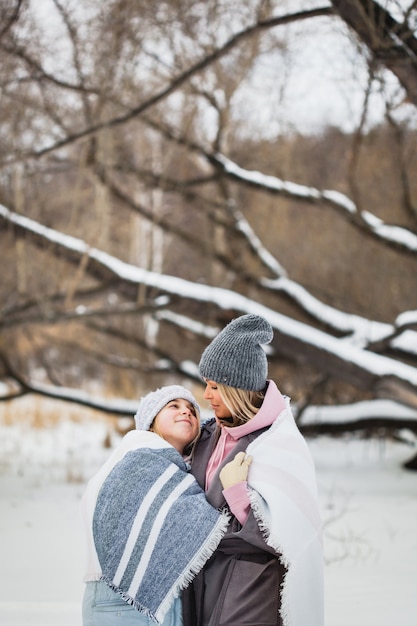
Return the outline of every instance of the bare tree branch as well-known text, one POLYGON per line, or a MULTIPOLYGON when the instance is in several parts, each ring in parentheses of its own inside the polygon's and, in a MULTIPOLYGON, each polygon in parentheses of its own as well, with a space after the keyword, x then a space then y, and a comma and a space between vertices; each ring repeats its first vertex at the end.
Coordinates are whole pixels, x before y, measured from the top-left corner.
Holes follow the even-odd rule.
POLYGON ((413 30, 406 22, 400 23, 395 20, 390 13, 377 2, 370 0, 332 0, 332 4, 342 18, 356 33, 366 45, 377 60, 392 71, 397 77, 405 89, 411 102, 417 105, 417 39, 413 30))
POLYGON ((0 27, 0 40, 4 36, 11 27, 18 21, 20 13, 24 0, 16 0, 14 6, 8 10, 8 7, 2 9, 2 22, 4 19, 5 24, 0 27))
POLYGON ((176 91, 193 76, 206 68, 227 54, 236 46, 246 39, 261 31, 292 22, 309 19, 315 17, 334 14, 330 7, 325 7, 296 13, 259 22, 247 28, 233 36, 222 46, 198 61, 171 81, 169 85, 136 107, 122 115, 90 126, 40 150, 35 151, 27 155, 37 158, 68 145, 78 140, 86 137, 106 128, 112 128, 123 124, 142 114, 147 110, 163 100, 176 91))

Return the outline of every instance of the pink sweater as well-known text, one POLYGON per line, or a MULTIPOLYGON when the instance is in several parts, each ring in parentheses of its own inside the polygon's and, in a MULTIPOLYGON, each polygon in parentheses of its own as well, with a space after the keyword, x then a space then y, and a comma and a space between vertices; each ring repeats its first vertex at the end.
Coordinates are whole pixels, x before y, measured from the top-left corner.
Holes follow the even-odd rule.
MULTIPOLYGON (((257 414, 250 420, 241 426, 233 427, 222 426, 220 437, 214 450, 209 460, 206 471, 206 491, 212 480, 217 469, 224 459, 233 449, 241 437, 271 425, 286 407, 286 403, 284 398, 273 381, 268 381, 268 388, 262 405, 257 414)), ((250 507, 246 481, 235 484, 222 492, 233 514, 242 525, 246 522, 249 512, 250 507)))

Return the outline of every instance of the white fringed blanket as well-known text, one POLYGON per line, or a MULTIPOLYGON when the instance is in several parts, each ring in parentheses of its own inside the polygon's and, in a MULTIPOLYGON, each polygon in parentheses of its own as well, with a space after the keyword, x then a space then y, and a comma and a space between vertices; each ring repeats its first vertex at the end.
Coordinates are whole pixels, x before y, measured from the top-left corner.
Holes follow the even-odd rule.
POLYGON ((323 580, 324 568, 321 528, 314 464, 307 445, 296 424, 287 400, 287 407, 281 414, 268 431, 261 435, 248 446, 247 451, 253 458, 248 477, 251 505, 267 543, 279 553, 287 571, 282 590, 281 603, 281 615, 285 626, 324 626, 323 580))

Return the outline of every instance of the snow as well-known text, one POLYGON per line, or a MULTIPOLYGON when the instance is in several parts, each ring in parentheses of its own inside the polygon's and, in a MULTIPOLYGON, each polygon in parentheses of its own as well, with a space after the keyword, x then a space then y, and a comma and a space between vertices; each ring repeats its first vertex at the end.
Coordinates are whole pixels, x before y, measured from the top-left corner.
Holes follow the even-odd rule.
POLYGON ((322 422, 336 424, 354 422, 361 419, 372 418, 387 418, 401 420, 409 420, 417 423, 417 410, 394 401, 388 400, 376 399, 341 405, 316 406, 312 405, 307 408, 303 413, 301 419, 302 425, 315 424, 322 422))
MULTIPOLYGON (((319 200, 324 200, 335 207, 353 215, 357 214, 358 210, 354 202, 346 195, 335 190, 321 190, 289 181, 283 180, 275 176, 264 174, 258 171, 246 170, 242 168, 222 154, 216 154, 215 159, 224 169, 228 173, 236 178, 249 184, 275 192, 285 194, 295 199, 308 200, 313 203, 319 200)), ((386 224, 378 217, 368 211, 364 211, 360 213, 364 221, 381 239, 393 242, 406 249, 413 251, 417 251, 417 235, 408 229, 386 224)))
MULTIPOLYGON (((291 296, 292 299, 302 305, 303 309, 322 322, 340 332, 353 334, 352 335, 348 340, 352 341, 351 337, 358 336, 362 338, 362 343, 365 347, 369 342, 379 341, 391 335, 394 331, 394 327, 390 324, 375 321, 356 315, 346 313, 322 302, 317 298, 312 295, 300 284, 286 277, 281 277, 277 279, 262 279, 262 284, 270 288, 278 291, 282 291, 291 296)), ((417 341, 415 332, 410 340, 415 342, 417 347, 417 341)))
POLYGON ((371 227, 375 233, 379 235, 383 239, 394 242, 411 250, 417 250, 417 236, 405 228, 397 226, 392 226, 385 225, 381 219, 366 211, 365 211, 361 214, 364 219, 371 227))
POLYGON ((238 178, 254 185, 279 192, 285 192, 296 198, 319 200, 321 196, 321 192, 314 188, 280 179, 278 177, 264 174, 258 171, 250 170, 246 170, 242 168, 222 154, 219 153, 215 155, 216 161, 223 166, 224 170, 230 174, 238 178))
MULTIPOLYGON (((59 402, 49 399, 35 401, 28 397, 0 407, 0 525, 1 557, 0 624, 7 626, 81 626, 81 604, 83 591, 84 543, 80 512, 80 499, 87 480, 107 458, 120 439, 123 429, 132 424, 131 419, 119 419, 120 429, 115 428, 116 421, 80 407, 67 415, 59 402)), ((325 585, 326 626, 414 626, 417 622, 417 598, 415 586, 417 574, 417 474, 402 469, 402 463, 416 453, 412 438, 406 443, 382 440, 338 439, 319 437, 308 441, 316 464, 324 531, 324 545, 326 562, 325 585)))
MULTIPOLYGON (((84 241, 43 226, 35 221, 12 212, 0 203, 0 216, 63 247, 81 254, 88 254, 89 258, 109 270, 120 279, 137 284, 144 284, 177 296, 191 299, 202 302, 211 302, 223 309, 229 309, 245 313, 251 313, 263 316, 280 332, 335 356, 353 364, 377 376, 394 376, 413 385, 417 384, 417 369, 388 357, 367 351, 362 345, 356 345, 364 342, 367 326, 374 327, 369 320, 363 320, 362 329, 364 333, 358 342, 357 327, 351 338, 339 339, 324 332, 274 311, 240 294, 227 289, 204 285, 173 276, 156 273, 124 262, 103 251, 89 247, 84 241)), ((323 320, 329 317, 329 307, 322 305, 323 320)), ((315 300, 315 307, 319 316, 320 302, 315 300)), ((413 343, 411 351, 415 351, 415 332, 413 332, 413 343)), ((337 327, 336 311, 335 311, 333 327, 337 327)), ((400 348, 405 348, 403 341, 400 348)), ((299 296, 303 290, 298 290, 299 296)))
MULTIPOLYGON (((349 346, 365 349, 371 343, 382 340, 389 341, 394 348, 413 354, 417 354, 417 335, 416 331, 398 332, 402 324, 415 324, 417 312, 413 311, 402 312, 394 325, 375 321, 356 315, 349 315, 322 302, 313 296, 301 285, 287 277, 286 270, 265 248, 241 213, 234 209, 237 228, 245 235, 249 244, 264 264, 277 277, 272 279, 260 278, 260 284, 268 289, 284 291, 319 322, 340 333, 349 333, 341 341, 325 333, 314 332, 310 326, 298 323, 282 315, 268 316, 266 307, 254 311, 250 300, 232 291, 192 282, 176 277, 148 271, 137 266, 125 263, 103 251, 89 247, 85 241, 59 232, 12 211, 0 204, 0 216, 45 239, 80 255, 86 254, 121 280, 150 286, 167 292, 156 300, 155 304, 161 304, 161 298, 167 302, 171 293, 203 302, 212 302, 224 309, 230 308, 245 313, 251 312, 263 315, 286 335, 303 337, 304 342, 320 347, 323 343, 328 351, 347 361, 351 361, 378 375, 393 375, 415 384, 415 377, 408 367, 391 369, 390 360, 374 354, 369 362, 363 349, 351 354, 349 346)), ((275 177, 266 177, 258 172, 247 172, 224 157, 218 157, 227 170, 253 182, 256 180, 266 188, 275 185, 268 180, 275 177)), ((394 233, 398 233, 398 228, 385 225, 375 216, 373 228, 393 233, 388 239, 394 240, 394 233)), ((341 193, 326 191, 324 195, 340 206, 349 201, 341 193)), ((417 241, 417 236, 406 231, 402 240, 395 239, 403 245, 412 237, 417 241)), ((77 306, 75 313, 80 316, 95 313, 77 306)), ((367 222, 372 222, 371 216, 367 213, 367 222)), ((281 188, 281 182, 274 181, 281 188)), ((315 192, 311 198, 316 198, 315 192)))
POLYGON ((397 317, 396 322, 396 326, 400 327, 407 324, 417 324, 417 313, 416 309, 411 311, 406 311, 402 313, 397 317))
POLYGON ((409 626, 417 623, 417 597, 415 591, 417 568, 417 535, 416 531, 417 509, 417 485, 415 473, 401 469, 401 464, 409 455, 406 446, 395 443, 353 440, 349 442, 320 438, 309 443, 316 461, 325 527, 326 581, 326 626, 347 626, 353 624, 360 626, 409 626))

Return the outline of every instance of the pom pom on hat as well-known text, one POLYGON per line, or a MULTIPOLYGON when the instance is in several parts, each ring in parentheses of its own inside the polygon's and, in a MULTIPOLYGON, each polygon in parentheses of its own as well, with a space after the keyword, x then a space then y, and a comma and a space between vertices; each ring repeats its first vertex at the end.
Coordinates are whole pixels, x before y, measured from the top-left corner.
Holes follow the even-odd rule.
POLYGON ((200 408, 192 393, 185 388, 179 385, 171 385, 160 388, 145 395, 141 400, 137 411, 134 417, 137 430, 149 430, 153 421, 159 412, 171 401, 177 399, 184 399, 190 402, 196 409, 197 416, 200 416, 200 408))
POLYGON ((248 314, 231 321, 215 338, 204 351, 200 360, 199 367, 200 375, 205 379, 214 381, 231 387, 249 390, 260 390, 265 388, 268 371, 267 357, 261 344, 270 343, 273 337, 272 327, 268 321, 262 317, 252 314, 248 314))

